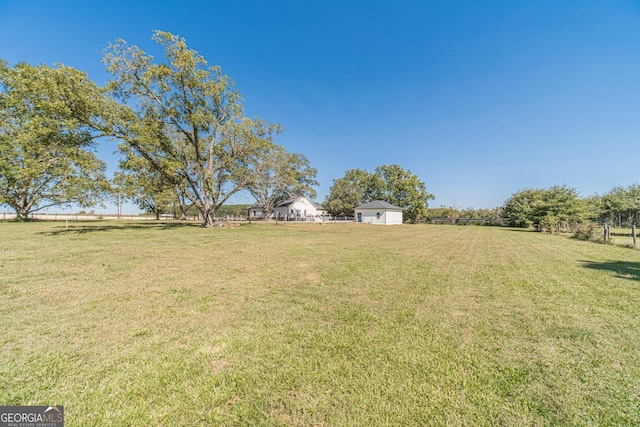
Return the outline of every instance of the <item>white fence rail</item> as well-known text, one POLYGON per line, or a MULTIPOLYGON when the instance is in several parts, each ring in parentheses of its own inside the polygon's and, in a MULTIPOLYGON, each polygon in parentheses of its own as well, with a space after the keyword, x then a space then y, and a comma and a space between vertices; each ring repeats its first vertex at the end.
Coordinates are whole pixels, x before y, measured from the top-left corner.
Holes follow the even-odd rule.
MULTIPOLYGON (((157 218, 152 214, 123 214, 119 215, 113 214, 96 214, 52 213, 33 213, 29 215, 29 219, 51 221, 61 220, 86 221, 111 220, 154 220, 157 218)), ((288 221, 295 222, 311 222, 336 223, 353 222, 355 217, 341 216, 326 216, 322 217, 305 217, 289 218, 288 221)), ((14 213, 5 212, 0 214, 0 220, 13 220, 18 216, 14 213)), ((229 216, 222 216, 217 218, 227 220, 238 222, 247 220, 247 218, 241 218, 229 216)), ((171 214, 164 214, 160 216, 160 220, 172 220, 176 218, 171 214)), ((189 216, 184 220, 193 221, 202 221, 198 216, 189 216)), ((260 218, 252 218, 254 222, 260 218)))

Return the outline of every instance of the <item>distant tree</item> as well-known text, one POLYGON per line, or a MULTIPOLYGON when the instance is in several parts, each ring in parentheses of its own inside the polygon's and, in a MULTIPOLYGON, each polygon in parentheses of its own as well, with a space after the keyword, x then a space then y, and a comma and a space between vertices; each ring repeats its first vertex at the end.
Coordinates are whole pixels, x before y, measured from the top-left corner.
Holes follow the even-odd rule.
POLYGON ((441 213, 443 218, 447 218, 450 220, 451 224, 455 224, 458 219, 462 216, 462 213, 457 209, 451 206, 441 206, 441 213))
POLYGON ((640 223, 640 184, 633 184, 627 187, 628 197, 627 216, 628 222, 637 225, 640 223))
POLYGON ((399 166, 394 164, 377 167, 373 174, 364 197, 370 200, 382 200, 405 209, 404 214, 404 218, 414 223, 419 218, 428 217, 428 200, 433 199, 434 196, 427 192, 425 185, 419 178, 408 170, 404 170, 399 166))
POLYGON ((502 219, 502 215, 503 215, 501 206, 496 208, 491 209, 483 208, 479 209, 479 217, 484 219, 488 219, 492 221, 493 222, 502 219))
POLYGON ((161 214, 171 212, 175 206, 178 200, 177 188, 155 169, 151 168, 149 164, 145 159, 131 151, 130 154, 120 162, 120 170, 113 179, 120 185, 116 186, 128 200, 133 201, 138 207, 146 212, 150 212, 154 214, 156 219, 160 219, 161 214))
POLYGON ((441 219, 446 218, 450 220, 452 224, 456 223, 460 218, 479 218, 485 220, 484 224, 498 225, 502 223, 502 207, 490 209, 484 208, 476 209, 471 207, 459 210, 449 206, 442 205, 438 208, 429 208, 429 215, 432 219, 435 218, 441 219))
POLYGON ((640 185, 636 184, 632 184, 627 187, 617 186, 611 189, 608 193, 601 197, 601 216, 602 220, 616 225, 620 228, 624 224, 630 225, 637 224, 640 220, 640 185))
POLYGON ((69 113, 63 101, 69 93, 74 91, 76 84, 88 81, 86 74, 72 68, 60 66, 53 68, 42 65, 36 67, 21 62, 11 69, 5 61, 0 60, 0 204, 7 204, 15 209, 18 219, 27 219, 30 213, 53 206, 74 204, 84 208, 94 205, 102 199, 108 186, 104 173, 106 165, 93 154, 97 143, 86 128, 69 113))
POLYGON ((354 208, 366 202, 366 195, 372 177, 371 173, 361 169, 352 169, 346 171, 345 176, 334 180, 329 193, 323 204, 329 214, 337 216, 349 216, 354 214, 354 208))
POLYGON ((469 208, 464 208, 460 210, 461 219, 462 218, 468 218, 470 219, 475 218, 479 218, 480 216, 480 212, 472 207, 467 207, 469 208))
POLYGON ((438 208, 429 209, 429 216, 433 218, 448 218, 453 225, 461 215, 459 211, 450 206, 442 205, 438 208))
POLYGON ((229 205, 223 205, 218 211, 218 216, 231 216, 237 218, 246 217, 250 204, 231 204, 229 205))
POLYGON ((316 169, 310 166, 310 161, 302 154, 288 153, 284 147, 278 145, 274 145, 260 153, 256 153, 256 159, 252 160, 251 175, 247 187, 249 191, 261 206, 268 217, 277 203, 284 198, 295 195, 304 195, 314 199, 317 193, 313 187, 318 185, 316 178, 316 169))

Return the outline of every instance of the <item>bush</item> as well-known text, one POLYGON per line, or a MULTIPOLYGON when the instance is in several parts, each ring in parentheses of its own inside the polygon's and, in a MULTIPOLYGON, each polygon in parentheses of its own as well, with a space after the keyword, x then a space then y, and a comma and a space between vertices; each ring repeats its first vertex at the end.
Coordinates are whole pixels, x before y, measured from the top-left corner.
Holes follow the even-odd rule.
POLYGON ((599 238, 598 228, 597 224, 593 223, 587 224, 578 224, 575 228, 574 237, 580 240, 595 241, 599 238))
POLYGON ((552 233, 556 231, 558 223, 559 223, 559 219, 550 213, 547 213, 540 221, 538 225, 538 231, 545 231, 549 233, 552 233))

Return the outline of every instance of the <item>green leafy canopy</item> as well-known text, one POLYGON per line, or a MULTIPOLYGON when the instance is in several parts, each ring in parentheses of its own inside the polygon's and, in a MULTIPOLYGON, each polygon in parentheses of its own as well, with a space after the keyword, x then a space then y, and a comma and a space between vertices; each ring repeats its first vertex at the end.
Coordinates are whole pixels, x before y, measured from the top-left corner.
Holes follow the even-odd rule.
POLYGON ((96 141, 83 122, 78 120, 67 108, 67 102, 78 86, 90 84, 85 73, 59 65, 53 68, 42 65, 36 67, 21 62, 11 69, 5 61, 0 61, 0 203, 5 203, 15 209, 19 218, 26 218, 32 212, 54 206, 76 204, 84 207, 93 205, 101 200, 107 185, 104 173, 106 165, 94 155, 96 141))

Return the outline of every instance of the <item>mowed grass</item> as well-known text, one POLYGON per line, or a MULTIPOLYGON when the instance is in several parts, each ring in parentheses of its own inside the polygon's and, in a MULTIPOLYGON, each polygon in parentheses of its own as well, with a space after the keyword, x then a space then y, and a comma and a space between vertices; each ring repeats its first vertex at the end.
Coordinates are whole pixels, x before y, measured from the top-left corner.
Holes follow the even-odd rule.
POLYGON ((640 251, 579 241, 564 237, 502 228, 435 226, 378 226, 351 224, 303 225, 248 224, 235 229, 203 229, 191 224, 107 222, 89 223, 7 223, 0 224, 0 405, 64 405, 68 426, 233 425, 326 426, 419 425, 640 425, 640 251))

